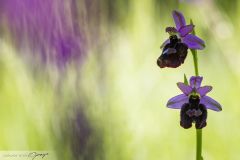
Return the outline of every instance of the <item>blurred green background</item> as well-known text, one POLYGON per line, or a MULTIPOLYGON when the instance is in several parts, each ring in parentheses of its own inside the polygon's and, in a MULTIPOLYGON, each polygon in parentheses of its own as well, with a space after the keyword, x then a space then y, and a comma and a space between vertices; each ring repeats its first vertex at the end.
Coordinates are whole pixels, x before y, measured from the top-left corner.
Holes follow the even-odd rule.
POLYGON ((78 19, 81 29, 84 33, 87 46, 85 52, 86 54, 80 65, 74 65, 71 61, 63 71, 52 65, 46 67, 25 62, 29 57, 23 55, 19 49, 13 42, 14 38, 6 23, 2 22, 1 29, 2 36, 0 42, 0 151, 50 150, 52 155, 51 159, 110 160, 191 160, 195 158, 195 128, 185 130, 179 126, 179 111, 166 108, 166 103, 168 99, 180 93, 175 83, 183 80, 184 73, 189 77, 194 74, 193 61, 190 52, 184 64, 176 69, 160 69, 155 62, 161 53, 160 46, 169 35, 165 32, 165 27, 174 25, 171 12, 176 9, 183 13, 187 21, 193 19, 197 35, 206 41, 206 49, 198 52, 200 74, 204 77, 203 84, 213 85, 213 90, 209 95, 218 101, 224 107, 222 112, 208 111, 208 125, 203 130, 203 157, 207 160, 240 160, 240 108, 239 104, 240 96, 240 45, 240 1, 210 0, 184 0, 180 1, 162 0, 93 0, 89 1, 79 0, 77 4, 78 10, 78 19))

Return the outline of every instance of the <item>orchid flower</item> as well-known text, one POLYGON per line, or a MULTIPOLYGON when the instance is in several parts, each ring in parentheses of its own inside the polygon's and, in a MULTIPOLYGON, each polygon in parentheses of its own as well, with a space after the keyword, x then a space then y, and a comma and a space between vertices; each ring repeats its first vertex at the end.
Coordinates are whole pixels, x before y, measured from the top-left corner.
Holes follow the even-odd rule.
POLYGON ((206 126, 207 113, 207 109, 209 109, 215 111, 221 111, 222 109, 221 105, 216 101, 210 97, 205 95, 212 90, 212 86, 202 86, 201 88, 201 84, 203 77, 197 76, 192 76, 189 81, 190 81, 190 85, 180 82, 177 83, 178 88, 184 93, 171 98, 167 103, 167 107, 169 108, 176 109, 181 109, 181 113, 180 117, 181 117, 180 125, 184 128, 186 128, 186 129, 191 127, 193 122, 195 122, 195 126, 198 130, 206 126))
MULTIPOLYGON (((192 34, 190 34, 195 26, 192 24, 186 25, 186 22, 184 17, 182 13, 178 11, 173 11, 172 14, 176 27, 167 27, 166 30, 170 35, 174 35, 178 34, 178 35, 180 38, 182 43, 184 43, 189 47, 187 48, 193 49, 197 49, 201 50, 205 48, 205 43, 203 40, 196 36, 192 34)), ((167 44, 170 43, 170 40, 168 39, 163 43, 162 48, 167 44)))
POLYGON ((204 49, 205 45, 204 41, 198 37, 192 34, 189 34, 193 31, 194 25, 192 24, 186 25, 186 22, 184 17, 181 13, 177 11, 173 11, 172 13, 173 17, 176 27, 167 27, 166 30, 170 35, 169 39, 166 40, 161 46, 163 49, 161 56, 158 58, 157 63, 160 68, 169 67, 174 68, 178 67, 182 64, 183 64, 185 59, 187 55, 188 49, 197 49, 201 50, 204 49))

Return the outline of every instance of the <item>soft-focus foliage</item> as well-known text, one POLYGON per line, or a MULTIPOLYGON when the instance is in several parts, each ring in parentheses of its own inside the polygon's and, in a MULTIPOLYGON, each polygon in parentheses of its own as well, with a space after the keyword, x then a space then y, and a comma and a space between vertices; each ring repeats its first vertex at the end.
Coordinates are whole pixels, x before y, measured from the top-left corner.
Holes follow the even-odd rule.
POLYGON ((240 122, 240 110, 239 106, 240 92, 240 73, 239 69, 240 57, 239 49, 240 17, 240 1, 210 0, 183 0, 179 1, 161 0, 62 0, 0 0, 0 7, 0 74, 0 124, 1 128, 0 145, 0 150, 51 150, 52 159, 121 160, 150 160, 193 159, 195 155, 195 129, 183 130, 179 124, 179 112, 166 108, 167 100, 180 92, 174 84, 179 81, 183 81, 183 72, 189 77, 194 74, 192 58, 190 54, 186 59, 184 65, 176 69, 160 69, 155 63, 161 52, 160 45, 169 36, 165 31, 165 26, 174 26, 171 16, 172 10, 177 9, 183 12, 186 19, 193 19, 196 29, 196 34, 205 40, 206 48, 198 52, 199 58, 200 75, 204 77, 204 84, 210 84, 215 88, 209 95, 217 100, 223 107, 223 111, 219 113, 208 111, 208 125, 203 131, 203 157, 208 160, 239 160, 240 122), (64 57, 64 63, 58 63, 64 57), (30 2, 34 6, 28 6, 30 2))

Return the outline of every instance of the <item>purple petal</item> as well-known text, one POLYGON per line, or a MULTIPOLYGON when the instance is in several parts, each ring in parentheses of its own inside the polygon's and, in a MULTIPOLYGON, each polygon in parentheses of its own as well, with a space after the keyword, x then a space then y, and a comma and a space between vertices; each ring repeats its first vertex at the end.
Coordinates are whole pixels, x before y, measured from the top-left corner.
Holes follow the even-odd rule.
POLYGON ((166 32, 171 33, 178 33, 177 29, 174 27, 168 27, 164 30, 166 30, 166 32))
POLYGON ((201 84, 203 77, 197 76, 192 76, 190 79, 190 85, 192 88, 196 88, 196 89, 200 87, 201 85, 201 84))
POLYGON ((191 34, 186 35, 183 39, 183 43, 187 44, 188 48, 193 49, 197 49, 201 50, 205 48, 205 42, 203 40, 196 36, 191 34))
POLYGON ((199 93, 201 97, 206 95, 206 94, 212 90, 212 86, 202 86, 204 87, 199 87, 197 90, 198 94, 199 93))
POLYGON ((179 29, 180 36, 183 37, 187 35, 188 34, 193 31, 194 25, 191 24, 189 25, 184 26, 179 29))
POLYGON ((180 90, 186 95, 189 95, 192 91, 192 87, 189 86, 181 82, 178 82, 177 85, 180 90))
POLYGON ((183 14, 177 11, 173 11, 172 13, 172 17, 173 16, 176 27, 178 30, 182 27, 186 25, 185 19, 183 15, 181 15, 183 14))
POLYGON ((213 99, 207 96, 205 96, 201 98, 200 103, 205 105, 206 107, 206 108, 216 111, 221 111, 222 109, 221 105, 216 101, 213 99))
POLYGON ((186 103, 188 103, 188 96, 185 95, 185 94, 182 94, 178 95, 170 99, 167 103, 167 107, 170 108, 177 109, 181 109, 182 105, 186 103))
POLYGON ((167 39, 167 41, 166 39, 160 47, 161 49, 165 47, 164 46, 168 44, 169 42, 170 44, 170 39, 167 39))

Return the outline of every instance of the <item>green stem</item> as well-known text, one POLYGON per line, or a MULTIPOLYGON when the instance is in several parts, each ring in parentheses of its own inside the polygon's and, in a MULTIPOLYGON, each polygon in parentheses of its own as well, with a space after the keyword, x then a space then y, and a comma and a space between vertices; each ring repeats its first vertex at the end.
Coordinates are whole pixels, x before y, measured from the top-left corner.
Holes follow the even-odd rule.
MULTIPOLYGON (((202 129, 196 129, 196 160, 203 160, 202 153, 202 129)), ((192 54, 193 58, 194 65, 195 75, 195 76, 199 76, 198 64, 197 51, 193 49, 191 49, 192 54)), ((192 34, 195 35, 195 31, 193 30, 192 34)), ((192 20, 190 20, 190 23, 193 24, 192 20)))
POLYGON ((203 160, 201 153, 202 155, 202 129, 196 129, 196 141, 197 139, 196 148, 196 160, 203 160))
POLYGON ((198 65, 197 51, 195 50, 191 50, 192 52, 194 65, 195 75, 198 76, 199 76, 198 65))

